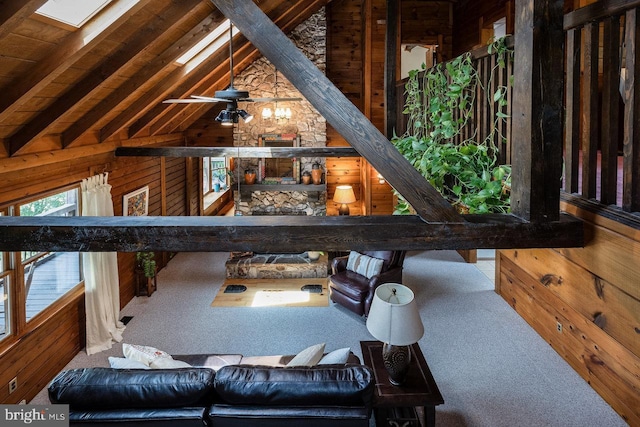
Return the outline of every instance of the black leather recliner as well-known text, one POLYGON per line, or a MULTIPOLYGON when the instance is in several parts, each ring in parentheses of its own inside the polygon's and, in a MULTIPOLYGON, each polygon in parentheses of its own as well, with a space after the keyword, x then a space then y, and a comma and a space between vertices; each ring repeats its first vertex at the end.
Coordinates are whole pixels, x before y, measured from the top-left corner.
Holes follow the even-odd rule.
POLYGON ((330 295, 331 300, 343 306, 357 314, 367 316, 369 312, 376 288, 384 283, 402 283, 402 272, 406 251, 365 251, 360 253, 367 256, 383 260, 382 271, 377 275, 369 278, 347 269, 348 256, 334 258, 331 265, 332 269, 332 274, 329 281, 330 295))

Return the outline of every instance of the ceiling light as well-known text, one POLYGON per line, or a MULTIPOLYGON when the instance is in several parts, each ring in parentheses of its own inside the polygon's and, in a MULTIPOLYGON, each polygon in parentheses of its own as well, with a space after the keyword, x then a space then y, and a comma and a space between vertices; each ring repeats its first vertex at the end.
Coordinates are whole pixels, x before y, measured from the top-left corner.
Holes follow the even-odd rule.
POLYGON ((237 110, 238 115, 242 118, 245 123, 249 123, 254 117, 254 116, 242 109, 238 109, 240 110, 237 110))
POLYGON ((235 115, 233 111, 227 110, 222 110, 215 119, 217 121, 221 123, 221 125, 226 126, 233 126, 234 122, 237 122, 237 115, 235 115))

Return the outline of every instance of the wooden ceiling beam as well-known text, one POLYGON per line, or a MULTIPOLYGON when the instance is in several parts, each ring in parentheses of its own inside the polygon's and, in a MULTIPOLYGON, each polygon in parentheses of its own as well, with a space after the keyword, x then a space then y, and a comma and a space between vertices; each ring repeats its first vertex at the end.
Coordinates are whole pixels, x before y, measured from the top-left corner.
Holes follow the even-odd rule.
POLYGON ((128 156, 179 157, 228 157, 251 158, 284 158, 307 157, 360 157, 359 153, 354 149, 350 147, 118 147, 115 152, 116 157, 128 156))
MULTIPOLYGON (((141 69, 93 108, 86 113, 62 133, 63 146, 68 147, 84 134, 89 131, 101 120, 120 104, 126 100, 140 93, 145 86, 155 75, 176 67, 175 60, 196 44, 205 36, 223 21, 224 17, 217 12, 211 15, 211 6, 205 3, 199 3, 187 12, 183 10, 182 15, 189 14, 206 15, 199 24, 175 42, 154 60, 141 69)), ((120 129, 116 129, 110 136, 116 133, 120 129)), ((107 138, 101 138, 102 142, 107 138)), ((145 110, 138 113, 143 114, 145 110)), ((131 111, 132 107, 126 110, 131 111)))
POLYGON ((462 222, 426 223, 417 216, 257 216, 149 217, 145 216, 105 217, 0 217, 0 251, 69 251, 73 252, 112 251, 125 252, 148 251, 185 252, 202 251, 209 252, 252 251, 271 253, 286 252, 302 252, 311 248, 328 251, 365 250, 421 250, 444 249, 582 247, 584 243, 583 223, 565 214, 557 221, 542 223, 523 222, 513 215, 464 215, 462 222))
POLYGON ((12 152, 18 155, 20 150, 27 147, 30 142, 43 135, 52 124, 61 117, 76 108, 80 107, 83 101, 89 99, 95 91, 142 53, 150 48, 161 39, 162 35, 191 14, 185 12, 185 8, 191 10, 202 1, 200 0, 186 0, 181 3, 171 2, 157 19, 141 28, 135 36, 130 38, 122 49, 104 60, 97 69, 89 73, 64 94, 32 119, 17 132, 8 139, 12 152))
MULTIPOLYGON (((299 25, 308 19, 321 8, 327 5, 329 0, 299 0, 295 5, 289 5, 282 9, 276 9, 272 14, 274 23, 286 34, 288 34, 299 25)), ((165 132, 172 133, 178 131, 184 131, 204 114, 210 110, 211 106, 192 104, 176 114, 169 120, 166 121, 166 126, 161 127, 157 125, 151 126, 150 135, 157 135, 165 132)), ((247 64, 235 62, 237 69, 241 71, 254 61, 263 56, 257 49, 254 53, 245 58, 247 64)), ((220 89, 219 82, 215 82, 209 87, 209 91, 214 88, 220 89)))
POLYGON ((333 84, 279 29, 254 3, 241 0, 211 0, 240 30, 277 68, 325 118, 329 124, 381 174, 387 178, 389 183, 404 197, 425 221, 434 222, 450 221, 459 222, 461 217, 456 211, 401 154, 377 128, 333 84))
MULTIPOLYGON (((33 67, 29 74, 20 76, 20 78, 3 88, 3 93, 0 99, 0 122, 5 120, 18 109, 21 104, 36 95, 45 88, 83 56, 88 53, 108 37, 130 18, 130 16, 146 6, 151 0, 121 0, 114 3, 77 31, 72 33, 45 58, 33 67), (119 15, 114 21, 113 15, 119 15)), ((10 147, 12 156, 22 147, 10 147)))
POLYGON ((22 21, 30 16, 38 10, 47 0, 6 0, 4 1, 0 1, 0 39, 1 39, 14 30, 22 21))

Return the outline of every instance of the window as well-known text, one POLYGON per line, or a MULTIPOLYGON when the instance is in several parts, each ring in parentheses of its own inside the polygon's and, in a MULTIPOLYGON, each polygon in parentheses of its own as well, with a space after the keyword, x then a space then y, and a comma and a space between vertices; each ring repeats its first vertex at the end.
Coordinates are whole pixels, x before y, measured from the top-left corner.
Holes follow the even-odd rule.
POLYGON ((205 209, 211 205, 216 200, 228 189, 229 185, 227 161, 225 157, 202 157, 202 164, 203 205, 205 209))
MULTIPOLYGON (((10 308, 11 306, 9 296, 10 282, 10 275, 11 273, 9 263, 9 257, 7 253, 0 251, 0 296, 1 300, 0 305, 0 341, 10 335, 11 329, 11 320, 10 316, 11 312, 10 308)), ((7 210, 0 210, 0 216, 3 216, 7 214, 7 210)))
POLYGON ((210 192, 218 192, 227 188, 228 182, 228 176, 226 164, 226 159, 222 157, 203 157, 203 193, 206 194, 210 192))
POLYGON ((35 12, 54 20, 79 28, 91 18, 103 9, 112 0, 49 0, 35 12))
MULTIPOLYGON (((30 320, 82 281, 81 262, 81 253, 22 251, 20 257, 20 266, 19 271, 23 284, 26 297, 26 321, 30 320)), ((22 204, 18 205, 17 211, 20 216, 78 216, 78 189, 72 189, 22 204)))

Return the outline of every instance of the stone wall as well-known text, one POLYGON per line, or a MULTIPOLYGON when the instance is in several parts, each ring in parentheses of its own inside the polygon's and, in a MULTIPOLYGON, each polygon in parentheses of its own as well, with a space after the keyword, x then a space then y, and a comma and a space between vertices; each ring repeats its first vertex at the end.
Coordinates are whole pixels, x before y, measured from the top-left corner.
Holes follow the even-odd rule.
MULTIPOLYGON (((234 85, 243 90, 248 90, 253 98, 272 97, 301 97, 302 101, 278 103, 278 107, 291 108, 293 117, 287 121, 264 120, 261 115, 263 108, 269 107, 274 112, 276 106, 274 102, 240 104, 240 106, 255 117, 248 123, 240 121, 234 132, 234 146, 257 146, 259 134, 270 133, 274 134, 293 133, 300 135, 300 147, 324 147, 326 143, 326 121, 317 111, 281 73, 277 71, 277 86, 275 66, 263 57, 250 64, 240 75, 235 77, 234 85)), ((255 209, 264 209, 265 204, 275 204, 276 211, 293 209, 305 211, 309 215, 326 215, 326 191, 318 197, 318 200, 308 199, 306 192, 253 192, 251 202, 238 202, 238 209, 243 214, 248 214, 255 209)), ((292 31, 289 37, 298 47, 318 68, 324 72, 326 61, 326 18, 324 8, 292 31)), ((325 164, 325 158, 300 158, 301 172, 310 171, 313 163, 325 164)), ((257 159, 239 159, 240 170, 257 167, 257 159)))

